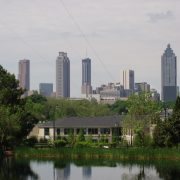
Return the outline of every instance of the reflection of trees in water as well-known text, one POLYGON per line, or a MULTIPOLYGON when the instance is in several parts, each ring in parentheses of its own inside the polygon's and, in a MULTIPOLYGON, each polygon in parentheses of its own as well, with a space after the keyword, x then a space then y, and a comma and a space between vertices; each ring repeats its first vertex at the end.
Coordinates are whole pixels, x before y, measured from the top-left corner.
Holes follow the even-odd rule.
POLYGON ((157 173, 159 174, 159 177, 164 179, 165 180, 179 180, 180 178, 180 162, 172 161, 166 161, 162 163, 163 164, 159 163, 156 166, 157 173))
POLYGON ((69 178, 70 174, 70 163, 68 161, 58 160, 60 161, 56 161, 55 160, 54 165, 56 172, 56 179, 59 180, 67 180, 69 178))
POLYGON ((133 162, 128 163, 128 160, 127 162, 123 162, 123 166, 129 168, 129 172, 127 173, 123 173, 121 178, 123 179, 121 180, 153 180, 151 179, 156 180, 160 180, 160 178, 156 172, 155 166, 156 165, 149 162, 146 162, 140 161, 132 163, 133 162))
POLYGON ((36 180, 38 179, 38 175, 33 172, 28 161, 18 161, 12 158, 5 158, 1 160, 0 161, 0 180, 25 180, 29 177, 31 177, 32 180, 36 180))
POLYGON ((129 173, 124 173, 122 176, 122 180, 149 180, 153 179, 174 180, 179 180, 180 178, 180 162, 170 161, 146 162, 140 162, 128 163, 128 160, 127 162, 123 162, 122 165, 125 167, 129 167, 129 173), (135 167, 138 168, 139 173, 135 173, 134 170, 135 167), (155 171, 155 172, 151 174, 150 168, 151 169, 155 171))

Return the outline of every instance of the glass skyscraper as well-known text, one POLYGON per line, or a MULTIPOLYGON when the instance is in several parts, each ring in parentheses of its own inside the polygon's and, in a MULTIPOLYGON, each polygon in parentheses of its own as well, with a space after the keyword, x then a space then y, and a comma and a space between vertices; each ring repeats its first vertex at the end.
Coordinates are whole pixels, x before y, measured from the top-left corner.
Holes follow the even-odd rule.
POLYGON ((175 101, 177 96, 177 62, 177 58, 170 46, 170 44, 168 44, 166 49, 164 53, 161 58, 161 93, 161 97, 162 101, 166 102, 175 101))
POLYGON ((66 97, 64 98, 70 97, 70 61, 68 57, 67 58, 67 53, 63 52, 59 52, 59 55, 56 60, 56 97, 66 97))
POLYGON ((82 94, 86 94, 87 95, 92 94, 91 78, 91 59, 87 58, 85 59, 83 59, 82 62, 82 85, 81 92, 82 94))

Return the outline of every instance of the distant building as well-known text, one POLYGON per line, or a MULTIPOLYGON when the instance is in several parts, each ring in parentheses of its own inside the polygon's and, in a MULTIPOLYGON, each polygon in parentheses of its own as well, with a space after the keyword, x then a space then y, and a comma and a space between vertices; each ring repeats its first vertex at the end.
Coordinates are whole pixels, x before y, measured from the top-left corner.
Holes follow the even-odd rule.
POLYGON ((90 94, 92 94, 91 78, 91 59, 87 58, 85 59, 83 59, 82 62, 82 83, 81 92, 82 94, 86 94, 88 96, 90 94))
POLYGON ((53 91, 53 84, 51 83, 40 83, 39 86, 39 93, 44 96, 49 97, 52 95, 53 91))
MULTIPOLYGON (((19 63, 19 75, 18 73, 19 85, 20 87, 27 90, 28 92, 30 89, 30 61, 25 59, 24 60, 20 60, 19 63)), ((27 96, 27 92, 23 95, 27 96)))
POLYGON ((152 89, 150 90, 152 98, 152 99, 156 101, 160 101, 160 95, 157 91, 156 89, 152 89))
POLYGON ((161 58, 161 88, 162 92, 161 93, 161 97, 162 101, 166 102, 175 101, 177 96, 177 62, 177 58, 170 46, 170 44, 169 43, 164 53, 161 58))
POLYGON ((60 97, 65 98, 70 97, 70 61, 68 57, 67 58, 67 53, 63 52, 59 52, 59 55, 56 60, 56 97, 60 97))
POLYGON ((146 82, 142 82, 138 83, 135 83, 135 91, 136 93, 145 92, 150 92, 150 85, 146 82))
POLYGON ((108 83, 108 85, 101 85, 101 87, 97 87, 96 90, 93 91, 93 93, 98 94, 100 94, 100 100, 102 103, 106 103, 111 104, 115 102, 116 100, 120 99, 124 99, 125 95, 124 97, 124 87, 119 83, 108 83))
POLYGON ((124 87, 125 90, 129 90, 133 92, 134 90, 134 71, 132 70, 122 70, 121 75, 121 82, 124 87))

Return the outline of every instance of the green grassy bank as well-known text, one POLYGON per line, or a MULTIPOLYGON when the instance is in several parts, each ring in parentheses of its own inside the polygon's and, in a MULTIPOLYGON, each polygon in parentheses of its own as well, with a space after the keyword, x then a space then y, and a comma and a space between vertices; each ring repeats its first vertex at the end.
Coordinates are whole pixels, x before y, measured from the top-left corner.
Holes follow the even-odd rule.
POLYGON ((82 159, 80 158, 87 159, 100 159, 131 160, 180 160, 180 150, 176 149, 165 148, 163 149, 143 148, 129 148, 111 149, 91 148, 47 148, 43 149, 27 148, 17 148, 13 154, 17 157, 38 158, 53 158, 74 159, 82 159))

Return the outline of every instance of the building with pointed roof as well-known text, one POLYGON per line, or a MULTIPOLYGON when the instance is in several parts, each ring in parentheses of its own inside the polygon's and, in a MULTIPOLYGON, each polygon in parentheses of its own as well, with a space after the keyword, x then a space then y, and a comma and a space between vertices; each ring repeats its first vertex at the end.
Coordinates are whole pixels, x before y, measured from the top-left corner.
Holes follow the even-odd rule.
POLYGON ((162 90, 161 94, 161 98, 163 102, 168 102, 175 101, 177 96, 177 92, 176 94, 177 88, 177 58, 175 54, 170 46, 170 44, 168 44, 166 49, 164 53, 161 58, 161 90, 162 90))

